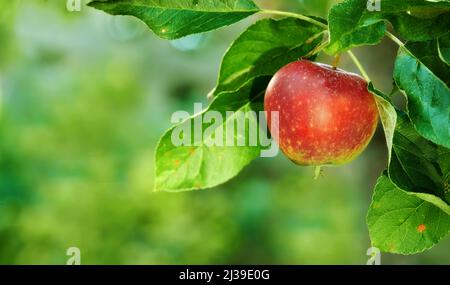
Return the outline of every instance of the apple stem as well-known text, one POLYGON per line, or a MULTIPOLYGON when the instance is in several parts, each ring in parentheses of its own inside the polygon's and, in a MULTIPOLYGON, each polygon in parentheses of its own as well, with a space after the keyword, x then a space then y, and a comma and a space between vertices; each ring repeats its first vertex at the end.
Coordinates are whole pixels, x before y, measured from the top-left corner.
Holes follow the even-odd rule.
POLYGON ((334 59, 332 65, 333 69, 336 70, 339 64, 341 57, 341 53, 339 53, 334 59))
POLYGON ((318 179, 320 176, 322 172, 322 166, 317 166, 316 165, 315 170, 314 180, 318 180, 318 179))

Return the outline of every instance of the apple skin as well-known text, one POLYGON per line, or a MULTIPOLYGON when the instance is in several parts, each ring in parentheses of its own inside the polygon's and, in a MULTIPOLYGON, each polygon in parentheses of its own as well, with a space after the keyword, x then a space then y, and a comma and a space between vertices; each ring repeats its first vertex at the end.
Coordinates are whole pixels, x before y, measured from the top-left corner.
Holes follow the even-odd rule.
POLYGON ((299 60, 283 67, 276 73, 269 84, 265 94, 264 105, 270 130, 285 155, 294 162, 300 165, 312 165, 316 166, 329 165, 340 165, 350 162, 362 153, 374 135, 378 122, 378 112, 375 98, 367 89, 367 82, 358 75, 340 70, 324 64, 316 63, 306 60, 299 60), (271 111, 279 111, 279 128, 275 130, 271 127, 272 122, 271 111))

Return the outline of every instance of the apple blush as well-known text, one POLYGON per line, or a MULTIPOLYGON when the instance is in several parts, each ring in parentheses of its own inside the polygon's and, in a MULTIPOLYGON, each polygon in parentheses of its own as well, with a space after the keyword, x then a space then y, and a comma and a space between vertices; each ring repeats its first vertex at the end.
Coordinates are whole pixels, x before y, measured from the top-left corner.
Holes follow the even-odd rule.
POLYGON ((361 154, 368 145, 376 130, 378 121, 378 113, 375 98, 367 89, 367 82, 358 75, 334 68, 328 65, 313 62, 306 60, 299 60, 283 67, 276 73, 269 84, 265 94, 264 105, 270 130, 285 155, 294 162, 300 165, 311 165, 316 166, 345 164, 351 161, 361 154), (272 126, 272 111, 278 111, 279 123, 272 126))

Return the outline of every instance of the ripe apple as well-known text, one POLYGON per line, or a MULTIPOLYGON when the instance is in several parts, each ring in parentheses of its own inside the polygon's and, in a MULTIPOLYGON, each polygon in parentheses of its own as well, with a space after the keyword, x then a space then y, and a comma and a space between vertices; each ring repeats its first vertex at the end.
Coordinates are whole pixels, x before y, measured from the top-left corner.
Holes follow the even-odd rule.
POLYGON ((348 163, 362 153, 369 143, 376 129, 378 121, 378 113, 375 98, 367 89, 367 82, 358 75, 340 70, 324 64, 316 63, 306 60, 301 60, 289 64, 285 66, 275 74, 268 86, 265 97, 264 106, 272 135, 279 134, 274 136, 285 155, 297 164, 318 166, 327 165, 338 165, 348 163), (271 111, 278 111, 279 121, 277 129, 273 129, 271 111))

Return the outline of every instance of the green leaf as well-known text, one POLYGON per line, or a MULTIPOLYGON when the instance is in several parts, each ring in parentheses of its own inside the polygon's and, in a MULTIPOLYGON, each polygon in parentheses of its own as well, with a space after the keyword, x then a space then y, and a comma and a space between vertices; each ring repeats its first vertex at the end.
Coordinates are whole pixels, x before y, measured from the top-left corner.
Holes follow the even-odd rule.
POLYGON ((450 219, 448 206, 446 211, 436 206, 439 202, 439 198, 428 195, 409 193, 402 190, 394 185, 385 174, 379 178, 375 188, 373 200, 368 213, 367 222, 371 239, 373 246, 378 247, 381 251, 402 254, 412 254, 419 253, 432 247, 448 234, 450 230, 450 219), (434 200, 434 204, 429 202, 434 200))
POLYGON ((413 0, 381 0, 381 12, 376 12, 368 16, 370 18, 383 18, 391 22, 396 32, 404 39, 410 41, 425 41, 434 39, 448 32, 448 28, 450 25, 450 2, 445 0, 441 1, 413 0))
POLYGON ((435 75, 441 80, 448 86, 450 83, 450 67, 440 58, 439 54, 438 39, 430 41, 422 42, 410 42, 406 44, 405 48, 411 53, 422 63, 435 75))
POLYGON ((404 254, 414 254, 430 248, 434 245, 450 231, 450 189, 449 185, 450 173, 450 150, 426 140, 416 130, 408 117, 405 113, 399 112, 393 140, 392 155, 388 170, 379 180, 376 186, 372 204, 369 211, 367 220, 372 243, 383 251, 404 254))
POLYGON ((448 188, 448 178, 450 174, 450 152, 439 146, 421 137, 414 128, 406 114, 401 114, 398 118, 393 143, 393 152, 391 161, 389 167, 389 177, 398 187, 406 191, 417 193, 423 193, 435 195, 450 203, 450 192, 448 188))
POLYGON ((367 7, 368 0, 346 0, 332 7, 329 14, 330 45, 326 49, 327 53, 334 54, 344 51, 356 46, 378 44, 381 40, 386 30, 385 21, 390 21, 394 27, 395 31, 403 38, 410 41, 425 41, 434 39, 448 32, 448 28, 450 25, 450 2, 446 1, 437 2, 433 1, 415 0, 381 0, 380 11, 370 11, 367 7))
MULTIPOLYGON (((428 57, 423 57, 414 55, 405 48, 401 48, 397 57, 394 70, 394 78, 397 85, 406 95, 408 100, 408 113, 415 127, 420 134, 427 139, 437 144, 450 148, 450 89, 432 70, 436 70, 435 61, 428 57)), ((439 69, 438 72, 443 74, 449 71, 439 69)), ((412 50, 417 50, 411 46, 412 50)), ((444 65, 439 59, 438 61, 444 65)), ((433 52, 429 51, 430 55, 433 52)))
MULTIPOLYGON (((238 132, 238 127, 234 127, 234 133, 227 133, 229 124, 236 125, 235 120, 238 112, 257 111, 263 110, 263 94, 270 78, 266 77, 250 82, 237 92, 223 93, 216 97, 206 111, 218 111, 224 120, 218 125, 214 125, 217 121, 201 124, 202 133, 198 139, 195 135, 195 129, 196 120, 203 118, 205 113, 198 114, 175 126, 163 135, 157 147, 156 154, 156 176, 155 191, 169 191, 174 192, 210 188, 223 183, 237 175, 243 168, 260 155, 262 148, 259 142, 253 146, 249 143, 244 146, 226 146, 227 136, 231 135, 237 145, 236 138, 243 134, 238 132), (180 130, 181 126, 186 129, 191 138, 191 146, 180 146, 174 145, 172 138, 174 131, 180 130), (223 134, 221 142, 223 146, 219 146, 211 144, 216 138, 216 130, 223 134), (234 111, 233 116, 227 117, 227 111, 234 111), (206 133, 212 127, 214 128, 214 132, 206 133)), ((247 125, 258 124, 258 117, 247 116, 247 125)), ((245 130, 245 138, 249 138, 249 126, 245 130)))
POLYGON ((214 91, 214 95, 224 92, 236 91, 249 81, 261 76, 268 76, 272 75, 282 67, 287 64, 305 56, 319 44, 322 39, 321 33, 323 29, 302 20, 291 18, 286 18, 281 20, 265 19, 259 21, 250 27, 237 39, 233 43, 228 50, 224 57, 221 65, 219 77, 217 85, 214 91))
POLYGON ((95 1, 88 4, 90 6, 104 11, 113 15, 129 15, 134 16, 142 20, 158 36, 165 39, 177 39, 192 34, 204 32, 216 29, 239 21, 259 11, 259 8, 250 0, 149 0, 109 0, 105 1, 95 1))
POLYGON ((391 159, 391 157, 393 142, 394 133, 396 125, 397 117, 397 113, 394 107, 390 102, 387 96, 380 91, 374 88, 373 84, 370 82, 368 88, 371 93, 375 95, 377 105, 379 114, 383 127, 385 135, 388 152, 389 162, 391 159))
POLYGON ((439 146, 437 152, 438 150, 438 162, 441 167, 442 171, 442 173, 447 173, 446 177, 445 175, 444 178, 444 185, 445 183, 448 189, 450 177, 450 158, 449 160, 450 154, 450 149, 447 149, 439 146))
POLYGON ((445 34, 447 35, 441 36, 438 40, 438 50, 440 59, 446 63, 448 65, 450 65, 450 33, 445 34))
POLYGON ((404 39, 410 41, 425 41, 433 39, 438 37, 447 32, 450 25, 450 13, 441 14, 435 17, 429 18, 421 18, 417 16, 413 16, 403 12, 404 13, 390 15, 386 15, 386 18, 391 22, 394 27, 395 31, 404 39))
POLYGON ((370 12, 367 9, 367 0, 347 0, 335 5, 330 10, 328 18, 330 37, 330 43, 325 50, 332 55, 349 49, 356 46, 365 45, 374 45, 379 43, 384 36, 386 29, 385 23, 380 19, 371 19, 365 15, 370 12))
POLYGON ((405 192, 409 195, 411 195, 419 198, 435 206, 440 209, 448 215, 450 215, 450 206, 444 201, 440 198, 434 195, 425 193, 421 193, 405 192))

